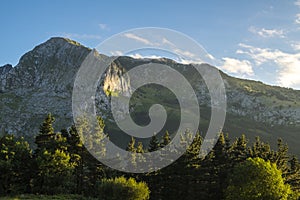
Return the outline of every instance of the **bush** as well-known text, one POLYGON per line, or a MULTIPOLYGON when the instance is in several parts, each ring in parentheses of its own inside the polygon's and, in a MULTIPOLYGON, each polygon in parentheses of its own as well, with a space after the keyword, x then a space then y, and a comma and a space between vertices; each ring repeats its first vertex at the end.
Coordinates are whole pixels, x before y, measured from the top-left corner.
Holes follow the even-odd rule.
POLYGON ((288 184, 284 184, 281 171, 277 169, 276 165, 266 161, 261 158, 249 158, 244 162, 239 164, 233 168, 233 173, 229 175, 229 186, 226 188, 225 193, 226 200, 233 200, 237 199, 250 200, 284 200, 296 198, 293 194, 292 190, 288 184))
POLYGON ((138 182, 133 178, 125 179, 127 178, 121 177, 117 177, 119 178, 107 179, 103 179, 97 187, 97 189, 96 194, 99 199, 104 200, 121 200, 119 199, 126 200, 148 200, 150 196, 150 191, 146 183, 144 182, 138 182))

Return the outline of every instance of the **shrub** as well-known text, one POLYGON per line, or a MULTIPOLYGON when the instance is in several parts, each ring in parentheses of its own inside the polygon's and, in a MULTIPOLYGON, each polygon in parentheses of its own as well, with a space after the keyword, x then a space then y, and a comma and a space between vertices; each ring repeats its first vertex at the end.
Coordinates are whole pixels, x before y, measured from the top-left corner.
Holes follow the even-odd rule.
POLYGON ((119 178, 107 179, 103 179, 97 187, 97 189, 96 194, 99 199, 104 200, 121 200, 119 199, 126 200, 148 200, 150 196, 150 191, 146 183, 144 182, 138 182, 133 178, 125 179, 127 178, 121 177, 117 177, 119 178))
POLYGON ((280 170, 278 170, 275 164, 266 161, 261 158, 248 158, 244 163, 239 164, 233 168, 233 173, 229 175, 229 184, 225 191, 225 199, 228 200, 242 199, 245 200, 281 200, 293 199, 293 193, 289 185, 284 183, 284 179, 282 178, 282 174, 280 170))

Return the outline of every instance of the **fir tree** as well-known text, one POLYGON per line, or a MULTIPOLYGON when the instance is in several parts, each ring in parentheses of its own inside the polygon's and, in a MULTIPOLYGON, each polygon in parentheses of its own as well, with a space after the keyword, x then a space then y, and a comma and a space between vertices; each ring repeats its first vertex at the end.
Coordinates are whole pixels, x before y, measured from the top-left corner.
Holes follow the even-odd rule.
POLYGON ((149 152, 153 152, 158 150, 160 147, 160 145, 159 140, 158 140, 156 135, 154 134, 151 138, 148 149, 149 152))
POLYGON ((27 193, 31 191, 30 181, 33 175, 32 168, 33 166, 32 153, 28 143, 22 138, 17 138, 13 135, 6 134, 0 138, 0 195, 3 194, 27 193))
POLYGON ((134 137, 131 137, 131 139, 126 148, 126 151, 132 152, 136 152, 135 144, 135 140, 134 137))
POLYGON ((168 145, 171 141, 171 139, 168 131, 166 131, 162 139, 162 141, 160 145, 161 149, 162 148, 168 145))
POLYGON ((144 150, 142 142, 138 142, 137 148, 136 149, 136 153, 144 153, 144 150))

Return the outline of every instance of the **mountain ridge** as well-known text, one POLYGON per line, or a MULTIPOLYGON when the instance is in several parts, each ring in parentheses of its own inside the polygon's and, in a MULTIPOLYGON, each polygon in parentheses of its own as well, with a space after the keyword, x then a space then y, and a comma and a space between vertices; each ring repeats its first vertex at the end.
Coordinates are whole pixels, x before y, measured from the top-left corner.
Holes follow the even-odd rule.
MULTIPOLYGON (((47 113, 52 112, 57 119, 56 128, 59 129, 68 127, 72 124, 71 101, 71 95, 76 73, 84 59, 91 50, 77 42, 66 38, 55 37, 50 39, 34 48, 22 56, 18 64, 14 67, 8 64, 0 67, 0 97, 1 101, 0 105, 1 109, 0 120, 0 133, 8 132, 29 137, 37 134, 39 125, 47 113)), ((256 127, 264 126, 269 129, 280 127, 275 131, 282 128, 282 132, 276 135, 280 136, 290 135, 291 141, 298 137, 297 132, 300 132, 300 91, 288 88, 267 85, 259 81, 241 79, 232 77, 219 70, 224 80, 226 90, 228 105, 228 118, 224 128, 228 132, 239 130, 248 122, 254 123, 253 134, 257 128, 259 136, 271 138, 273 135, 256 127), (237 123, 243 124, 237 129, 231 128, 231 124, 235 119, 237 123), (282 133, 286 130, 291 130, 286 133, 282 133)), ((102 83, 100 83, 96 93, 96 103, 99 114, 106 118, 111 119, 109 102, 111 93, 116 92, 130 92, 130 77, 121 76, 128 70, 136 66, 150 62, 166 64, 183 74, 188 80, 194 84, 198 95, 200 106, 204 107, 204 118, 209 119, 210 98, 204 82, 189 65, 181 64, 167 58, 161 59, 136 59, 129 57, 121 57, 114 61, 102 78, 102 83), (126 84, 120 85, 125 82, 126 84)), ((149 95, 147 101, 149 102, 142 104, 137 103, 139 97, 134 100, 132 104, 140 105, 145 108, 156 100, 161 100, 156 97, 149 95)), ((137 117, 146 112, 138 107, 132 110, 138 112, 137 117)), ((168 103, 169 109, 175 112, 178 109, 168 103)), ((163 95, 163 99, 167 102, 173 102, 169 97, 163 95)), ((142 89, 141 92, 146 92, 150 89, 142 89)))

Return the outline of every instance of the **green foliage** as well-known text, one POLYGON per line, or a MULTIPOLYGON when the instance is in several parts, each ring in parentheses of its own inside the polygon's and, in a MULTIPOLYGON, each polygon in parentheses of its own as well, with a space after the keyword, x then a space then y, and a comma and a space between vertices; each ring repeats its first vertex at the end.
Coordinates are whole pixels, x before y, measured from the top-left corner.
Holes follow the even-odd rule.
POLYGON ((103 178, 104 174, 105 167, 92 155, 90 153, 87 149, 94 151, 95 155, 103 157, 107 154, 106 153, 105 140, 107 136, 104 132, 105 125, 103 120, 98 116, 96 124, 92 124, 87 116, 83 116, 77 119, 76 127, 72 126, 68 134, 69 136, 67 141, 69 146, 68 150, 71 154, 71 160, 76 163, 74 174, 75 174, 76 189, 76 193, 80 194, 93 195, 95 191, 95 185, 98 179, 103 178))
POLYGON ((166 131, 163 137, 162 144, 161 142, 160 147, 162 147, 162 148, 168 145, 171 141, 170 135, 168 131, 166 131))
POLYGON ((136 149, 136 153, 144 153, 144 148, 142 142, 138 142, 137 148, 136 149))
POLYGON ((132 152, 136 152, 135 144, 135 140, 134 137, 131 137, 131 139, 127 146, 126 151, 132 152))
POLYGON ((68 192, 72 192, 74 187, 74 183, 72 175, 75 167, 75 163, 71 161, 70 155, 62 150, 57 150, 53 153, 49 152, 46 150, 42 151, 40 155, 36 159, 38 170, 38 176, 35 183, 37 187, 35 187, 36 192, 40 193, 51 194, 56 194, 68 192))
POLYGON ((117 177, 119 178, 107 179, 103 179, 97 188, 97 195, 99 199, 104 200, 120 200, 118 199, 127 200, 148 200, 150 197, 150 191, 146 183, 144 182, 136 182, 136 180, 132 178, 127 179, 123 177, 117 177))
POLYGON ((149 145, 148 151, 151 152, 156 151, 160 148, 160 144, 158 139, 156 135, 153 135, 151 138, 149 145))
POLYGON ((55 118, 53 117, 51 113, 49 113, 40 127, 40 134, 50 134, 48 135, 54 134, 54 132, 53 123, 55 122, 55 118))
POLYGON ((32 159, 32 155, 31 150, 28 143, 22 138, 17 138, 13 135, 7 135, 0 137, 0 194, 21 193, 28 192, 32 173, 31 170, 32 159))
POLYGON ((289 195, 291 195, 292 191, 289 185, 285 184, 282 175, 281 171, 277 169, 276 165, 264 160, 261 158, 248 158, 246 161, 239 164, 233 168, 233 172, 229 177, 229 184, 225 192, 225 200, 234 200, 238 199, 249 200, 275 200, 282 199, 280 200, 288 199, 289 195))
MULTIPOLYGON (((36 138, 37 148, 32 156, 30 146, 21 138, 16 138, 12 135, 5 135, 0 138, 0 195, 28 193, 51 194, 68 193, 77 194, 73 199, 93 196, 102 199, 148 199, 151 189, 151 199, 179 199, 183 200, 200 199, 208 199, 213 200, 238 198, 243 199, 247 198, 235 196, 242 193, 236 193, 229 191, 231 190, 248 186, 245 180, 256 181, 249 189, 245 189, 245 194, 253 194, 252 189, 262 189, 259 198, 277 199, 273 196, 261 197, 271 190, 275 196, 279 193, 283 195, 281 199, 298 199, 300 190, 300 165, 297 158, 289 156, 288 147, 282 140, 278 140, 277 150, 272 150, 269 144, 262 142, 258 137, 251 146, 244 134, 240 136, 231 143, 228 136, 221 133, 212 151, 207 156, 200 155, 200 150, 202 143, 202 137, 198 131, 192 141, 192 133, 187 129, 181 136, 180 145, 175 146, 175 153, 178 148, 187 148, 185 154, 165 168, 146 174, 125 174, 104 166, 90 154, 87 148, 94 150, 96 155, 106 156, 106 141, 107 136, 104 132, 105 123, 100 117, 93 126, 87 117, 79 118, 77 125, 56 133, 53 128, 54 118, 49 114, 41 125, 39 134, 36 138), (267 181, 274 182, 266 189, 267 181), (115 178, 123 175, 128 178, 115 178), (249 170, 251 165, 256 170, 249 170), (264 160, 258 160, 257 156, 264 160), (186 145, 191 142, 191 146, 186 145)), ((137 142, 132 137, 127 147, 129 154, 127 167, 137 167, 140 162, 146 162, 148 158, 142 153, 146 151, 142 142, 137 142)), ((172 142, 167 131, 162 138, 152 137, 148 150, 155 151, 172 142)), ((166 157, 166 153, 162 152, 159 159, 173 159, 166 157)), ((53 196, 54 199, 64 198, 68 200, 68 196, 53 196)), ((39 196, 32 196, 24 195, 30 199, 39 198, 39 196)), ((122 162, 116 158, 116 163, 122 162)), ((148 167, 153 167, 150 162, 148 167)))

